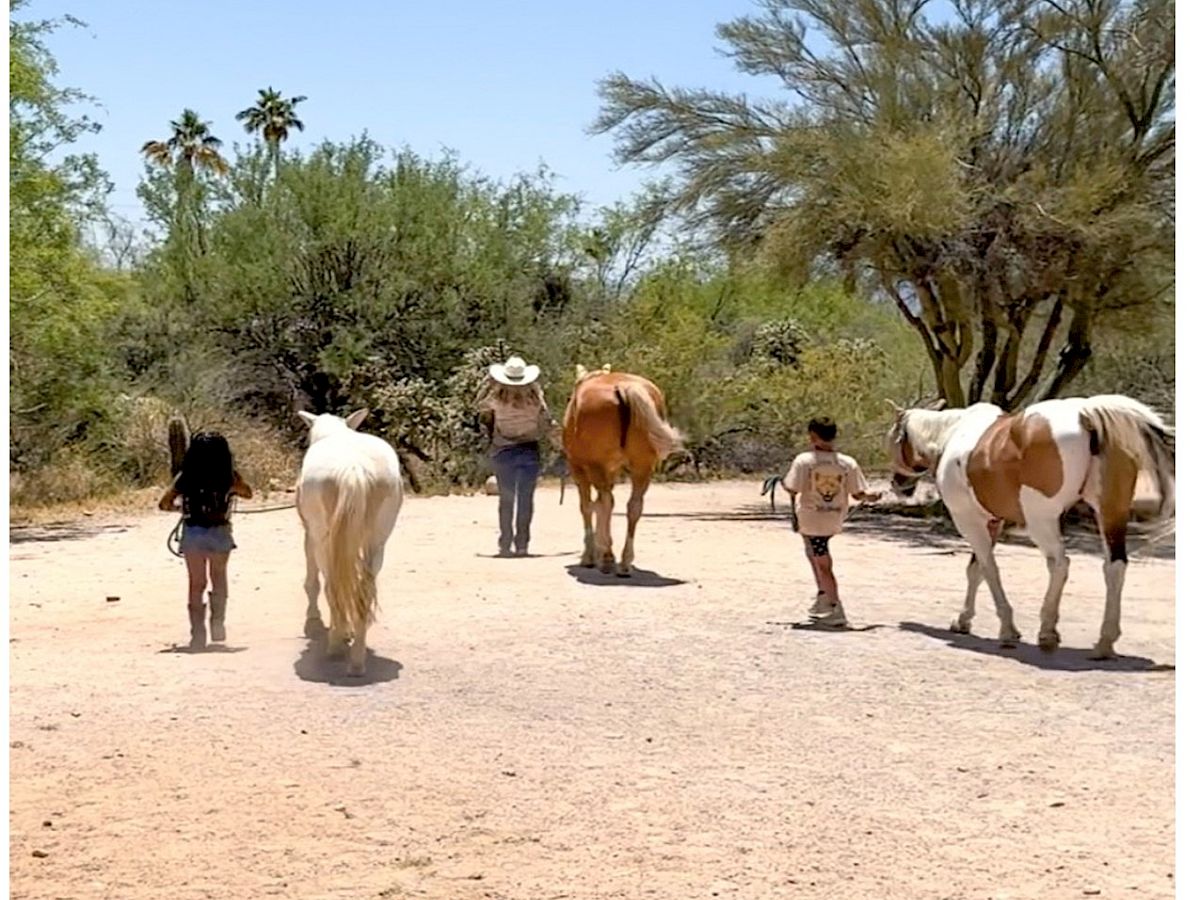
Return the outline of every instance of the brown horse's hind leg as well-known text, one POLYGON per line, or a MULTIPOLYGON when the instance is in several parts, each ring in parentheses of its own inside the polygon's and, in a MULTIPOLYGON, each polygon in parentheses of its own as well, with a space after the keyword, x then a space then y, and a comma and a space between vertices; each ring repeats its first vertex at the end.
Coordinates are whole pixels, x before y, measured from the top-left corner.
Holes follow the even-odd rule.
POLYGON ((572 467, 572 473, 579 497, 579 504, 584 526, 584 548, 581 560, 581 565, 588 568, 594 567, 596 563, 595 531, 593 525, 593 502, 591 494, 591 483, 584 469, 572 467))
POLYGON ((627 577, 631 576, 631 568, 634 558, 634 540, 636 528, 643 510, 643 500, 650 482, 650 471, 642 472, 632 472, 631 481, 631 492, 627 507, 627 533, 621 561, 617 572, 618 576, 627 577))
POLYGON ((601 571, 605 573, 611 572, 615 561, 612 536, 612 515, 615 503, 613 481, 605 477, 603 482, 597 482, 597 509, 595 539, 595 550, 599 557, 601 571))

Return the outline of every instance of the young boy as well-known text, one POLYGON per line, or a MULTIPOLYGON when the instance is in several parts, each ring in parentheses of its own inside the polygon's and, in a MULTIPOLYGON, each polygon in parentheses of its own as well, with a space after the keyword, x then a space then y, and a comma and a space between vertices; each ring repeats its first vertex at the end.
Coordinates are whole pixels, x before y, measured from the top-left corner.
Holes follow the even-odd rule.
POLYGON ((832 419, 822 416, 808 422, 808 435, 812 449, 796 456, 781 484, 791 493, 806 551, 818 588, 817 599, 809 611, 814 620, 829 626, 845 626, 846 620, 829 552, 829 539, 841 531, 848 509, 848 496, 860 501, 874 502, 880 499, 881 493, 867 491, 865 478, 857 461, 848 455, 837 452, 834 446, 838 428, 832 419))

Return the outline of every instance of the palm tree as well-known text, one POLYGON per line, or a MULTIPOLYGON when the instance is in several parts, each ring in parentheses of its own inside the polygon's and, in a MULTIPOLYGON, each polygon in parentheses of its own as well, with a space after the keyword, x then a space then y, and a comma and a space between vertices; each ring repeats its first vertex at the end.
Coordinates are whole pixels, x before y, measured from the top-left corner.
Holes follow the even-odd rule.
MULTIPOLYGON (((221 177, 229 172, 229 164, 219 151, 223 143, 211 133, 208 122, 203 121, 195 110, 185 109, 179 120, 170 122, 171 136, 166 141, 152 140, 142 145, 141 152, 150 162, 166 167, 174 166, 176 195, 174 235, 188 246, 194 239, 196 248, 202 256, 207 250, 203 219, 203 186, 196 181, 196 171, 213 173, 221 177)), ((192 295, 190 281, 187 281, 187 291, 192 295)))
POLYGON ((260 89, 257 104, 236 114, 236 119, 242 122, 247 133, 260 133, 267 144, 276 173, 278 173, 280 144, 287 139, 291 130, 303 131, 304 123, 295 115, 295 106, 307 99, 305 95, 285 99, 275 88, 260 89))
POLYGON ((185 109, 179 120, 170 122, 172 136, 166 141, 151 140, 145 143, 141 149, 142 154, 150 161, 164 166, 177 165, 189 175, 194 175, 197 170, 206 171, 221 175, 226 174, 230 167, 219 151, 223 143, 210 132, 209 123, 202 121, 197 113, 190 109, 185 109))

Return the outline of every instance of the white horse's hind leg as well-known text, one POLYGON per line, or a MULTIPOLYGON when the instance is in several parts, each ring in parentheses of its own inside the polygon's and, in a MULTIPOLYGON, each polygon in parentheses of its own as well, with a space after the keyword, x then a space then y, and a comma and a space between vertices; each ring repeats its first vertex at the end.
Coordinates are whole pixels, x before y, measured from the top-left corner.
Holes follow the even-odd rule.
POLYGON ((319 569, 316 543, 306 525, 305 532, 306 577, 304 585, 307 598, 307 606, 304 630, 305 637, 312 639, 319 637, 324 631, 324 625, 321 618, 318 602, 320 587, 319 569))
POLYGON ((346 651, 349 640, 348 628, 344 618, 340 611, 331 603, 330 607, 331 617, 330 625, 327 635, 327 656, 334 658, 342 656, 346 651))
POLYGON ((1026 527, 1028 535, 1045 556, 1049 577, 1048 587, 1041 610, 1038 646, 1045 651, 1053 651, 1059 646, 1061 639, 1057 629, 1061 599, 1068 578, 1070 565, 1063 542, 1059 522, 1061 513, 1057 503, 1052 503, 1041 495, 1029 489, 1023 489, 1022 505, 1027 519, 1026 527))
MULTIPOLYGON (((376 592, 377 576, 382 567, 387 536, 395 520, 394 513, 389 520, 382 523, 387 526, 383 539, 370 548, 365 558, 365 568, 364 577, 367 581, 363 588, 368 590, 373 599, 376 592)), ((366 639, 368 627, 367 621, 365 620, 355 628, 350 651, 349 666, 349 673, 352 677, 365 675, 367 651, 366 639)))
POLYGON ((352 676, 363 676, 366 672, 366 665, 367 649, 366 640, 368 624, 365 619, 355 629, 349 655, 348 673, 352 676))

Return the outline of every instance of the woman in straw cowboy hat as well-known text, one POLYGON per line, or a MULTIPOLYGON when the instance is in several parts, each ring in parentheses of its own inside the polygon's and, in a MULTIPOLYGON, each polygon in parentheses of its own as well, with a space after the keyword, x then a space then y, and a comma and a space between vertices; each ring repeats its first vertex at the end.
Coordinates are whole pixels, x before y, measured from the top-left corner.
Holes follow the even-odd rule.
POLYGON ((520 357, 512 356, 505 363, 488 366, 489 379, 479 403, 479 409, 490 439, 490 452, 500 494, 499 515, 500 525, 499 552, 500 556, 526 556, 528 552, 534 493, 540 471, 539 440, 548 435, 556 439, 558 426, 549 412, 539 380, 540 370, 537 365, 529 365, 520 357))

